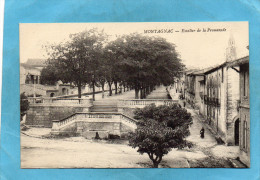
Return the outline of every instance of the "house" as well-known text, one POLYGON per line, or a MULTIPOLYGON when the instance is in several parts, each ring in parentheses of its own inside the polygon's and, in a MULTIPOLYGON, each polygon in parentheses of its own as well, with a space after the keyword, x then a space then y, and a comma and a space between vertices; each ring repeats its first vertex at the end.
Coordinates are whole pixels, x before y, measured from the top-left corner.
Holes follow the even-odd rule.
POLYGON ((200 81, 203 81, 204 79, 204 77, 203 70, 192 70, 186 73, 185 82, 185 98, 188 103, 192 105, 195 109, 199 109, 200 107, 201 102, 200 91, 201 93, 200 86, 200 81))
POLYGON ((205 84, 204 99, 205 103, 204 110, 204 115, 207 119, 208 123, 217 133, 222 140, 228 145, 239 145, 239 140, 236 135, 240 129, 236 125, 239 120, 238 106, 239 94, 239 75, 236 71, 231 68, 227 66, 228 62, 224 62, 224 63, 209 70, 205 72, 205 84))
POLYGON ((28 59, 26 63, 21 63, 20 66, 20 84, 40 84, 40 79, 41 81, 40 75, 41 77, 41 71, 46 65, 46 59, 28 59))
POLYGON ((240 76, 239 91, 240 89, 240 97, 239 101, 240 101, 238 108, 239 108, 239 120, 237 126, 239 126, 239 132, 237 135, 239 139, 240 154, 239 157, 241 161, 249 167, 250 167, 250 107, 249 100, 250 102, 249 96, 250 98, 249 87, 249 56, 245 56, 245 57, 238 59, 235 61, 229 64, 229 67, 232 68, 238 72, 240 76))

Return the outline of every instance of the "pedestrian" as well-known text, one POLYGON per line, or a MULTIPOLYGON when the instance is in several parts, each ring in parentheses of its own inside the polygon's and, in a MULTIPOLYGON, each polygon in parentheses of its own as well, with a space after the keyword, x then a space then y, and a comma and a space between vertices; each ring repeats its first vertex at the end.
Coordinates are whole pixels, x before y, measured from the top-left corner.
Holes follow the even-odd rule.
POLYGON ((185 107, 186 106, 186 102, 184 100, 183 102, 183 106, 185 107))
POLYGON ((203 126, 202 129, 200 131, 200 136, 203 140, 204 136, 205 131, 203 126))
POLYGON ((97 131, 96 134, 95 139, 100 139, 99 133, 97 131))

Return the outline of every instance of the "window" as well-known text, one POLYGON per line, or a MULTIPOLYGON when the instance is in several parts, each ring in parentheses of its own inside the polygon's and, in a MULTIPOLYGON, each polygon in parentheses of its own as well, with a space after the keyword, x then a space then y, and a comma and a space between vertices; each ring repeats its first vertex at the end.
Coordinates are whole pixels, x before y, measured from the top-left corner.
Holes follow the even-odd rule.
POLYGON ((243 75, 243 95, 246 96, 246 72, 244 70, 243 75))
POLYGON ((243 128, 243 148, 246 152, 247 148, 247 125, 246 116, 245 116, 243 128))
POLYGON ((241 67, 242 71, 241 76, 242 74, 241 78, 242 82, 241 81, 242 85, 242 90, 241 88, 242 93, 241 91, 242 96, 244 96, 244 98, 250 97, 249 96, 249 71, 248 67, 243 67, 243 66, 241 67))

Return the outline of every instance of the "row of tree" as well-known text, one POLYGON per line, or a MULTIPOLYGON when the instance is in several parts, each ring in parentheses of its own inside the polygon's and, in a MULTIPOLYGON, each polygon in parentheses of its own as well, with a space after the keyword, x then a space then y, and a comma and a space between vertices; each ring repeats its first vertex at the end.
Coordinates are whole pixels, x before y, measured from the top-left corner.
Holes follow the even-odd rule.
POLYGON ((105 84, 106 82, 109 86, 109 95, 112 95, 112 85, 114 84, 116 94, 118 86, 129 87, 135 89, 135 98, 144 98, 152 90, 154 86, 159 84, 168 85, 173 82, 174 77, 178 76, 183 67, 181 62, 175 49, 175 45, 166 41, 164 38, 158 37, 150 37, 135 33, 121 36, 112 41, 108 41, 108 36, 102 31, 94 28, 79 33, 70 35, 70 40, 66 42, 55 45, 48 46, 47 51, 49 56, 47 66, 42 71, 42 83, 47 84, 53 84, 60 80, 64 83, 71 83, 78 87, 78 97, 81 98, 81 87, 87 84, 93 88, 93 100, 94 98, 95 86, 102 87, 103 92, 105 84))

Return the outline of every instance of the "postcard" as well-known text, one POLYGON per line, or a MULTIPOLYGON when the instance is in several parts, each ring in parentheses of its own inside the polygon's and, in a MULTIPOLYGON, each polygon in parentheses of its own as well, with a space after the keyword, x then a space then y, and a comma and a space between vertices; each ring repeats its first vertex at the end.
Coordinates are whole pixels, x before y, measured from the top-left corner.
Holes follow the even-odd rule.
POLYGON ((123 23, 19 23, 20 73, 20 131, 21 169, 46 168, 250 168, 250 130, 249 75, 249 31, 248 22, 155 22, 123 23))

